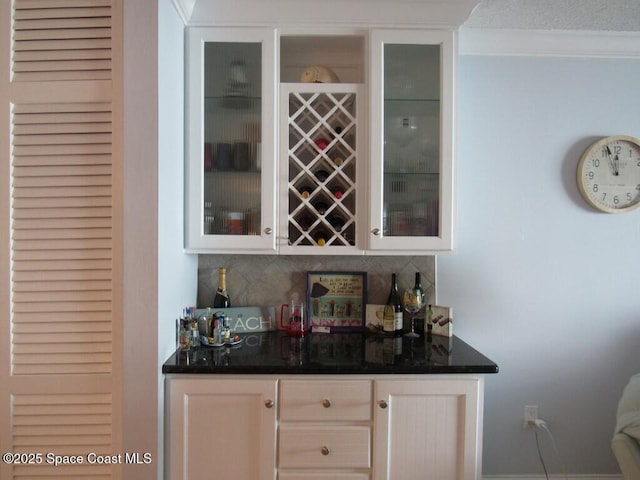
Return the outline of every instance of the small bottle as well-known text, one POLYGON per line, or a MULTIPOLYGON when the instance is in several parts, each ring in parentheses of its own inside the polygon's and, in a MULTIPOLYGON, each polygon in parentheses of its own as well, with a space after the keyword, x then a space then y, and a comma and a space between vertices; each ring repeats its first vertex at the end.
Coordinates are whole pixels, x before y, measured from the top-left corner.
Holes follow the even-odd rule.
POLYGON ((213 333, 214 343, 219 344, 223 343, 222 342, 222 322, 221 318, 225 318, 223 317, 216 317, 214 320, 214 326, 213 333))
POLYGON ((178 324, 178 329, 179 345, 180 349, 185 350, 189 348, 190 344, 190 338, 188 334, 187 326, 188 324, 183 316, 179 318, 177 322, 178 324))
POLYGON ((219 282, 214 299, 213 306, 215 308, 227 308, 231 307, 229 296, 227 292, 226 285, 226 268, 219 268, 219 282))
POLYGON ((391 309, 393 309, 394 319, 393 331, 394 335, 399 335, 402 333, 403 323, 403 308, 397 285, 397 277, 395 273, 392 274, 391 289, 384 312, 384 316, 385 318, 391 314, 391 309))
POLYGON ((190 346, 191 348, 195 348, 199 346, 200 344, 200 338, 199 334, 197 320, 196 322, 192 322, 190 328, 190 335, 191 337, 190 342, 190 346))
POLYGON ((213 313, 212 315, 211 307, 207 307, 207 312, 205 318, 205 334, 208 338, 213 336, 213 313))
POLYGON ((231 341, 231 330, 229 324, 228 318, 224 316, 223 329, 223 343, 227 343, 231 341))

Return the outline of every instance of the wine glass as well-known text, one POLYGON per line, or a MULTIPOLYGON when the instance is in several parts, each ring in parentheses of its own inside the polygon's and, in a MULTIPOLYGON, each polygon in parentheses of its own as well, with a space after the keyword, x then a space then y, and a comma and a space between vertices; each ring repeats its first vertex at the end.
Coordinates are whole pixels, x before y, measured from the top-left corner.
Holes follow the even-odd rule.
POLYGON ((424 300, 422 292, 418 288, 406 289, 403 295, 403 305, 405 310, 409 313, 411 317, 410 332, 405 334, 406 337, 415 338, 421 336, 415 332, 415 314, 422 308, 424 300))

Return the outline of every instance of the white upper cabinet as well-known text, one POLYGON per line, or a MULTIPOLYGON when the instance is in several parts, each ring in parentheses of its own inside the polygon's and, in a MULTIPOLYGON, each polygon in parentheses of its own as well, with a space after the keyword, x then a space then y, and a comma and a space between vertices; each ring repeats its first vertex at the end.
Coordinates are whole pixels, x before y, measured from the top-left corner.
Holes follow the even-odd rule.
POLYGON ((369 249, 393 251, 444 251, 453 249, 454 179, 454 131, 453 127, 455 35, 452 30, 380 30, 373 30, 371 37, 370 110, 371 114, 370 159, 371 178, 370 187, 370 222, 369 249))
POLYGON ((478 1, 397 2, 367 1, 367 8, 359 1, 330 0, 330 4, 302 1, 251 2, 247 0, 187 1, 177 3, 187 23, 186 79, 185 246, 187 252, 357 255, 430 254, 454 249, 455 164, 454 111, 456 32, 478 1))
POLYGON ((185 248, 193 252, 226 252, 242 250, 249 252, 275 252, 275 206, 276 202, 275 151, 275 88, 274 57, 275 33, 273 29, 259 28, 188 28, 187 33, 186 118, 185 203, 185 248))

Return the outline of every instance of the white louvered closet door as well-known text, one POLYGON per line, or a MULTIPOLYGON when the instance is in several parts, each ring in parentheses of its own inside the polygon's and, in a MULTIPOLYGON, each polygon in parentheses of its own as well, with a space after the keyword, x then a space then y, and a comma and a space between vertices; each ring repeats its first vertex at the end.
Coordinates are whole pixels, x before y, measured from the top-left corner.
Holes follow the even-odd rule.
POLYGON ((87 454, 110 455, 121 453, 121 427, 116 419, 120 418, 122 369, 119 286, 122 272, 121 260, 114 256, 121 234, 121 213, 116 209, 121 154, 114 128, 120 94, 114 92, 114 58, 121 54, 114 49, 114 36, 120 33, 120 3, 107 0, 1 0, 2 27, 2 49, 12 53, 2 56, 2 115, 9 119, 8 132, 2 122, 2 171, 9 175, 0 175, 1 207, 2 256, 8 259, 8 272, 2 271, 0 350, 1 392, 0 451, 33 454, 31 464, 0 465, 0 478, 25 480, 51 477, 81 479, 121 478, 120 466, 87 464, 87 454), (80 455, 86 460, 83 465, 53 466, 47 455, 80 455))

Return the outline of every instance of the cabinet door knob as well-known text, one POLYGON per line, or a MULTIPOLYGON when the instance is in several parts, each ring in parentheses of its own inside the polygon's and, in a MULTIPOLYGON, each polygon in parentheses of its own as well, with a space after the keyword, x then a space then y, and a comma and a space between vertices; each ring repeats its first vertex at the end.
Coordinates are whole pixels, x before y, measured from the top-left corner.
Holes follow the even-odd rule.
POLYGON ((378 228, 374 228, 371 232, 373 235, 378 236, 380 233, 380 229, 378 228))
POLYGON ((273 228, 268 227, 264 229, 264 233, 268 235, 271 235, 273 230, 271 229, 273 228))
POLYGON ((326 456, 329 455, 330 451, 328 447, 327 446, 323 446, 321 449, 321 451, 322 455, 326 456))
POLYGON ((264 404, 266 408, 273 408, 274 404, 274 401, 270 399, 266 400, 265 400, 264 404))
POLYGON ((377 403, 379 403, 380 408, 385 409, 386 409, 388 405, 386 401, 385 400, 381 400, 377 403))
POLYGON ((331 403, 330 399, 326 398, 324 400, 323 398, 322 404, 324 408, 328 408, 331 407, 332 403, 331 403))

